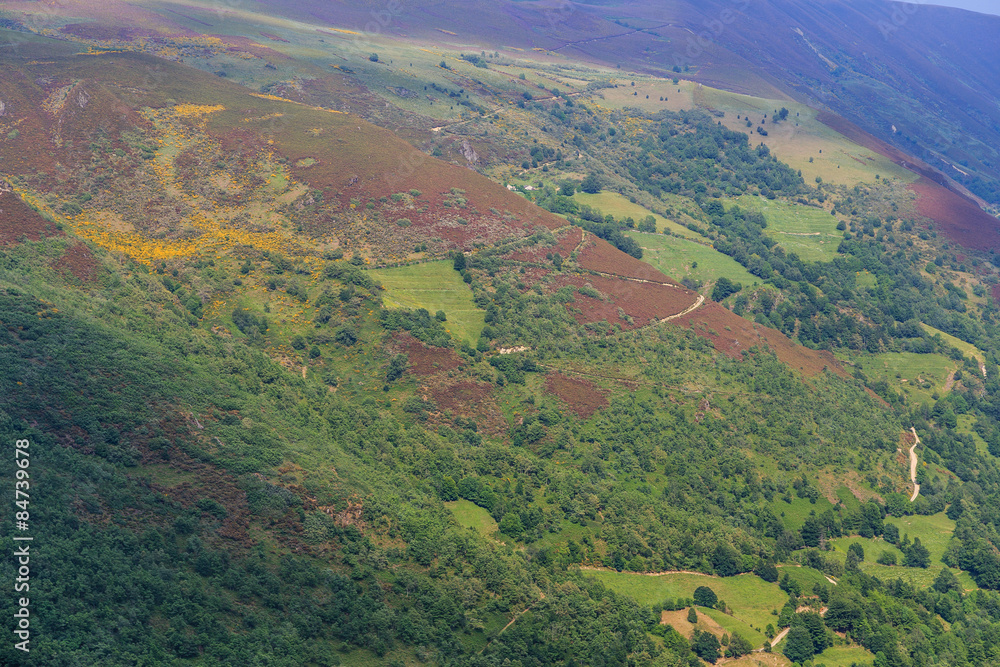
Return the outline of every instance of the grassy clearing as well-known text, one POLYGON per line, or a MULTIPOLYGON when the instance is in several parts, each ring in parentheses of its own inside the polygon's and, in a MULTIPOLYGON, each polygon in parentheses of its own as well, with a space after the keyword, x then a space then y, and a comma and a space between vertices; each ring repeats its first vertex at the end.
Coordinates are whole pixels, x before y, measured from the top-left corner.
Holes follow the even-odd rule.
POLYGON ((637 76, 632 78, 626 73, 623 78, 614 79, 619 87, 601 89, 595 96, 599 100, 596 105, 611 109, 636 108, 651 112, 666 110, 675 111, 695 108, 694 93, 697 84, 690 81, 679 81, 674 85, 671 79, 650 78, 637 76))
POLYGON ((387 269, 374 269, 370 271, 373 278, 382 283, 386 290, 384 301, 386 306, 412 309, 425 308, 432 314, 442 309, 448 317, 445 326, 454 338, 471 342, 477 341, 483 328, 485 312, 474 306, 471 290, 448 261, 436 261, 410 266, 387 269))
POLYGON ((965 356, 977 359, 982 364, 985 358, 984 354, 979 348, 952 335, 926 324, 921 322, 921 326, 926 332, 932 336, 940 336, 949 345, 961 351, 965 356))
POLYGON ((729 634, 736 632, 752 643, 756 647, 762 646, 767 637, 763 632, 759 632, 746 622, 715 609, 701 609, 701 611, 714 620, 729 634))
POLYGON ((768 583, 754 575, 746 574, 733 577, 723 578, 681 573, 650 576, 638 574, 602 571, 586 572, 617 592, 628 595, 643 605, 650 605, 667 599, 690 598, 698 586, 708 586, 733 610, 733 616, 728 618, 754 628, 765 628, 768 623, 774 623, 775 618, 770 611, 782 608, 787 596, 774 584, 768 583))
MULTIPOLYGON (((897 526, 901 537, 908 534, 910 539, 919 538, 929 551, 931 559, 931 565, 928 569, 881 565, 875 562, 879 554, 884 550, 896 555, 899 562, 902 562, 903 554, 898 548, 879 538, 869 539, 858 537, 849 537, 830 540, 833 550, 830 554, 842 562, 846 559, 847 547, 855 541, 863 546, 866 558, 860 567, 863 572, 887 580, 899 578, 919 586, 930 586, 942 567, 941 558, 945 551, 956 524, 943 513, 929 516, 911 516, 887 519, 885 523, 891 523, 897 526)), ((969 573, 955 571, 957 578, 967 591, 977 588, 969 573)))
POLYGON ((758 196, 744 195, 734 201, 741 207, 762 213, 769 222, 765 232, 787 251, 797 253, 801 259, 808 261, 831 261, 836 255, 837 248, 844 236, 836 229, 839 220, 823 209, 775 200, 769 200, 758 196))
POLYGON ((708 246, 690 240, 667 235, 635 232, 629 232, 628 235, 635 239, 643 248, 643 260, 660 270, 669 277, 678 280, 689 277, 704 283, 712 283, 723 276, 740 283, 745 287, 749 287, 759 281, 734 259, 708 246))
POLYGON ((725 112, 722 123, 731 129, 751 133, 751 144, 765 143, 780 160, 801 171, 807 183, 813 183, 817 175, 826 181, 854 186, 857 182, 874 182, 875 175, 897 178, 908 183, 916 180, 915 174, 899 167, 886 158, 852 142, 842 135, 816 120, 817 112, 807 106, 791 102, 752 97, 700 86, 694 94, 697 105, 725 112), (789 110, 789 117, 784 121, 775 125, 772 115, 783 106, 789 110), (758 124, 769 133, 764 137, 754 132, 758 124), (751 128, 746 127, 747 117, 751 122, 751 128), (766 123, 761 123, 766 113, 766 123))
POLYGON ((956 430, 960 433, 971 436, 975 443, 979 453, 985 456, 989 455, 989 450, 988 445, 978 433, 973 430, 973 426, 976 420, 975 415, 966 414, 957 416, 958 425, 956 430))
POLYGON ((610 214, 619 219, 631 217, 638 223, 648 215, 653 215, 656 221, 657 231, 662 232, 667 228, 671 233, 691 239, 705 239, 702 235, 676 222, 655 214, 637 203, 633 203, 627 198, 619 193, 607 191, 603 191, 595 194, 577 192, 573 197, 577 202, 600 210, 605 214, 610 214))
POLYGON ((497 524, 488 511, 465 499, 443 503, 452 513, 456 520, 461 526, 474 529, 483 536, 489 536, 496 532, 497 524))
POLYGON ((898 518, 892 518, 886 522, 896 524, 901 535, 908 534, 911 540, 918 537, 930 553, 932 563, 938 563, 943 555, 954 531, 955 523, 942 512, 931 516, 909 516, 898 518))
POLYGON ((814 504, 805 499, 792 496, 792 503, 787 503, 777 496, 771 503, 771 509, 782 521, 785 527, 790 530, 799 530, 811 514, 820 515, 834 506, 824 497, 820 496, 814 504))
POLYGON ((942 354, 924 354, 908 352, 872 354, 858 356, 855 362, 861 365, 863 372, 869 377, 875 379, 885 379, 895 390, 901 390, 912 400, 919 402, 933 402, 933 393, 943 393, 949 373, 957 368, 957 363, 942 354))
POLYGON ((848 512, 860 508, 861 504, 860 502, 851 490, 845 486, 840 486, 836 491, 836 495, 848 512))
POLYGON ((824 574, 818 570, 808 567, 801 567, 794 565, 779 566, 779 576, 788 575, 790 580, 797 582, 801 587, 803 593, 807 595, 812 594, 813 587, 817 584, 827 586, 831 585, 824 574))
POLYGON ((866 665, 871 664, 874 660, 874 655, 865 649, 859 646, 835 646, 827 649, 822 653, 813 658, 814 664, 824 664, 828 667, 849 667, 853 664, 866 665))
POLYGON ((833 551, 830 555, 842 562, 846 560, 847 548, 855 542, 861 545, 865 554, 865 560, 861 566, 863 571, 868 565, 875 564, 877 557, 885 550, 895 555, 898 562, 902 562, 903 554, 899 549, 881 538, 866 538, 856 536, 831 539, 828 543, 833 547, 833 551))

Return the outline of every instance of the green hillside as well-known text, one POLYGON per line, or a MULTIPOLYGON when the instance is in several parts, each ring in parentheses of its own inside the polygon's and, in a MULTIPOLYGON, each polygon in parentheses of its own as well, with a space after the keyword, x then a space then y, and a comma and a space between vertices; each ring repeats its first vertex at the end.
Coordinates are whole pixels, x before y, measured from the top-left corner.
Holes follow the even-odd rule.
MULTIPOLYGON (((407 32, 411 17, 367 35, 318 11, 379 20, 353 6, 296 9, 296 17, 264 14, 264 8, 142 3, 105 8, 4 9, 0 87, 0 431, 11 451, 0 471, 15 504, 0 536, 30 545, 30 596, 0 596, 0 612, 25 644, 0 646, 0 664, 51 665, 359 665, 693 667, 725 657, 735 665, 986 666, 1000 650, 1000 321, 992 295, 1000 269, 988 247, 961 247, 949 229, 918 213, 911 172, 821 123, 813 109, 784 100, 724 93, 696 81, 698 67, 657 74, 575 59, 573 49, 470 44, 475 2, 450 22, 407 32), (741 116, 781 112, 787 115, 754 137, 741 116)), ((668 28, 623 15, 604 27, 665 42, 668 28)), ((568 35, 595 30, 576 10, 566 17, 568 35)), ((0 576, 17 583, 22 562, 0 558, 0 576)))

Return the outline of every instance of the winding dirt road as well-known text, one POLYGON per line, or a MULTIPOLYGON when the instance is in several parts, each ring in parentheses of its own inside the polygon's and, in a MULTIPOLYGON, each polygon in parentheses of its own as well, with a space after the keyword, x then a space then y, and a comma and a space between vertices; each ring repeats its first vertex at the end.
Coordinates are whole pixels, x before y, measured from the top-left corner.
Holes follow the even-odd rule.
POLYGON ((704 303, 705 299, 704 295, 699 294, 694 304, 693 304, 684 310, 676 314, 672 315, 660 320, 662 322, 667 322, 681 317, 688 314, 698 308, 704 303))
POLYGON ((910 501, 910 502, 914 502, 918 496, 920 488, 920 486, 916 481, 917 457, 915 453, 915 449, 920 443, 919 438, 915 430, 915 427, 911 427, 911 431, 914 437, 914 445, 909 449, 910 463, 910 475, 914 488, 910 501))

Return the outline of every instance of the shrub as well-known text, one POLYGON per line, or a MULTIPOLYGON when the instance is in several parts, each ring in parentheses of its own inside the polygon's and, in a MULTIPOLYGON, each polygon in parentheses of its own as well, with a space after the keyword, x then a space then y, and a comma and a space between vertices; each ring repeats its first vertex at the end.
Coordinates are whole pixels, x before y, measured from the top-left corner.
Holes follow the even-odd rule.
POLYGON ((346 346, 352 346, 358 341, 358 333, 356 329, 350 325, 346 325, 337 330, 334 339, 337 343, 346 346))
POLYGON ((897 557, 895 553, 885 550, 880 553, 876 560, 878 564, 893 566, 897 565, 897 557))
POLYGON ((400 218, 396 220, 396 225, 400 227, 407 227, 411 226, 412 222, 407 218, 400 218))

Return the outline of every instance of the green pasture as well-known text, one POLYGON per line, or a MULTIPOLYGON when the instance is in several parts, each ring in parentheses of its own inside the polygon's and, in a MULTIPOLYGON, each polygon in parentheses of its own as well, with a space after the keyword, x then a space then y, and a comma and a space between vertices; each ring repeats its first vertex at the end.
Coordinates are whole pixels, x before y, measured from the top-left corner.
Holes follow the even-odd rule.
POLYGON ((956 430, 960 433, 968 435, 974 440, 977 450, 981 455, 988 456, 989 452, 988 443, 972 428, 977 418, 973 415, 967 413, 962 415, 957 415, 957 419, 958 425, 956 430))
POLYGON ((643 260, 677 281, 689 277, 704 283, 711 283, 723 276, 741 284, 745 287, 749 287, 760 280, 733 259, 709 246, 687 239, 659 234, 635 232, 630 232, 626 234, 636 240, 643 249, 643 260))
POLYGON ((832 585, 822 572, 811 567, 799 566, 792 564, 787 565, 778 565, 779 578, 787 574, 789 579, 798 583, 804 595, 811 595, 814 587, 817 583, 823 586, 828 586, 832 585))
POLYGON ((800 529, 808 517, 814 513, 819 516, 834 506, 824 497, 820 496, 815 504, 811 503, 808 499, 799 498, 793 494, 791 503, 787 503, 781 497, 775 497, 770 503, 770 509, 781 519, 784 526, 791 531, 800 529))
POLYGON ((487 510, 465 499, 457 500, 443 503, 452 513, 457 523, 463 527, 475 529, 478 533, 484 536, 491 536, 497 529, 497 524, 487 510))
POLYGON ((911 540, 918 537, 930 553, 932 563, 939 563, 946 549, 955 528, 955 522, 947 517, 943 512, 934 515, 926 516, 915 515, 887 519, 886 522, 895 524, 899 530, 901 538, 904 534, 908 534, 911 540))
POLYGON ((735 616, 731 616, 721 611, 715 609, 711 609, 700 607, 700 611, 708 616, 718 623, 728 634, 738 633, 756 647, 762 646, 767 637, 762 631, 758 631, 748 623, 735 616))
POLYGON ((834 646, 815 656, 812 660, 814 664, 818 665, 822 664, 828 667, 850 667, 855 664, 865 666, 870 665, 874 662, 875 656, 864 648, 859 646, 834 646))
POLYGON ((745 195, 733 201, 741 207, 762 213, 767 220, 766 233, 788 252, 794 252, 804 261, 830 261, 836 256, 838 247, 844 235, 836 229, 839 219, 823 209, 777 200, 770 200, 757 196, 745 195))
POLYGON ((656 222, 657 232, 663 232, 665 228, 672 233, 690 239, 705 239, 702 235, 674 221, 663 217, 652 212, 640 205, 632 202, 622 194, 610 191, 602 191, 595 194, 577 192, 573 197, 578 203, 598 209, 603 213, 612 215, 618 219, 632 217, 637 224, 647 216, 652 214, 656 222))
POLYGON ((943 393, 948 376, 957 366, 956 362, 941 354, 925 354, 909 352, 891 352, 873 355, 865 354, 858 356, 855 360, 870 379, 885 379, 893 389, 903 391, 910 396, 911 400, 933 402, 932 393, 943 393))
MULTIPOLYGON (((718 615, 730 620, 725 621, 703 608, 699 608, 725 627, 727 622, 743 624, 736 628, 742 635, 746 626, 765 628, 767 624, 776 622, 771 610, 780 610, 788 596, 778 588, 777 584, 769 583, 752 574, 723 578, 684 573, 653 575, 600 571, 585 572, 589 576, 593 576, 616 592, 627 595, 644 605, 650 605, 667 599, 690 598, 698 586, 708 586, 731 608, 734 616, 718 615)), ((747 636, 752 641, 758 640, 747 636)), ((758 643, 764 642, 762 637, 758 643)))
POLYGON ((749 133, 751 144, 765 143, 775 156, 801 172, 807 184, 813 184, 817 176, 828 182, 851 185, 861 182, 874 182, 876 176, 896 178, 908 183, 915 181, 917 177, 914 173, 896 165, 878 153, 854 143, 839 133, 817 120, 817 111, 805 105, 789 101, 747 96, 702 86, 697 89, 694 99, 698 106, 723 112, 722 123, 731 129, 749 133), (773 115, 782 107, 788 108, 789 114, 785 121, 773 123, 773 115), (766 137, 755 133, 758 124, 769 133, 766 137), (752 127, 745 127, 748 116, 752 127))
POLYGON ((382 284, 386 291, 383 297, 386 306, 413 309, 426 308, 432 315, 443 309, 447 318, 445 325, 455 339, 477 342, 484 325, 484 311, 474 306, 471 290, 449 261, 436 261, 403 267, 370 270, 371 276, 382 284))
MULTIPOLYGON (((900 549, 880 538, 845 537, 828 540, 833 549, 829 554, 843 562, 846 558, 847 549, 851 543, 860 543, 865 552, 865 561, 859 566, 864 573, 878 577, 884 580, 901 579, 923 587, 931 585, 943 566, 941 560, 955 527, 955 523, 942 512, 931 516, 917 516, 891 517, 886 519, 886 523, 893 523, 899 530, 901 540, 907 534, 911 541, 918 537, 930 553, 931 564, 929 568, 911 568, 900 566, 888 566, 879 564, 875 561, 881 552, 886 551, 896 554, 899 563, 903 563, 903 555, 900 549)), ((978 588, 969 574, 963 571, 955 571, 956 576, 966 591, 978 588)))
POLYGON ((966 356, 976 359, 982 364, 985 358, 983 352, 977 347, 958 338, 939 329, 933 327, 925 323, 921 322, 921 326, 926 332, 932 336, 940 336, 949 345, 961 351, 966 356))

